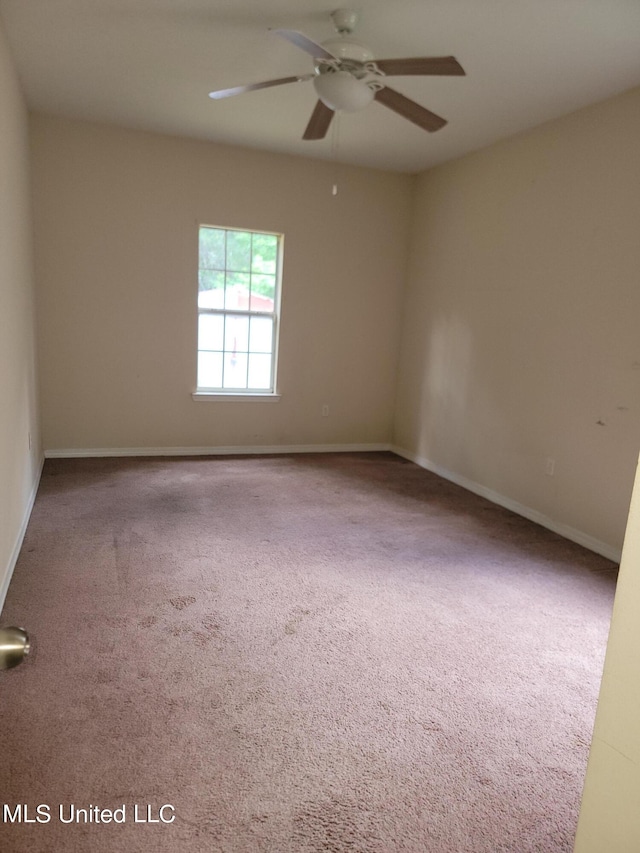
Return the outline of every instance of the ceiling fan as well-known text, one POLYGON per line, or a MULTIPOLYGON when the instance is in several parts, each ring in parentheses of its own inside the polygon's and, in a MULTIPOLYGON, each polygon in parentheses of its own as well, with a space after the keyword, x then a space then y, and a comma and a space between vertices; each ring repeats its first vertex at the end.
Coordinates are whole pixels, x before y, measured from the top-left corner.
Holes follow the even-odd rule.
POLYGON ((363 108, 375 100, 430 133, 438 130, 446 124, 446 120, 386 85, 386 76, 407 75, 419 76, 428 75, 455 76, 465 75, 465 71, 453 56, 388 59, 375 60, 371 50, 351 36, 357 21, 357 12, 341 9, 330 14, 338 35, 319 45, 301 33, 293 30, 277 29, 273 31, 314 58, 314 72, 299 76, 293 76, 210 92, 208 96, 216 100, 260 89, 291 83, 312 80, 319 99, 303 135, 303 140, 319 140, 325 137, 336 111, 354 112, 363 108))

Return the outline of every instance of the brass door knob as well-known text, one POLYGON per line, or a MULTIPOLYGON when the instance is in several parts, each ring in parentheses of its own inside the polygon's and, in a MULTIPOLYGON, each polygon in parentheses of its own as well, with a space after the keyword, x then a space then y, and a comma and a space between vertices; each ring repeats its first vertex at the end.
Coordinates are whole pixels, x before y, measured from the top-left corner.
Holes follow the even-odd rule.
POLYGON ((0 669, 8 669, 19 665, 30 651, 30 639, 28 634, 24 629, 17 627, 8 627, 0 629, 0 669))

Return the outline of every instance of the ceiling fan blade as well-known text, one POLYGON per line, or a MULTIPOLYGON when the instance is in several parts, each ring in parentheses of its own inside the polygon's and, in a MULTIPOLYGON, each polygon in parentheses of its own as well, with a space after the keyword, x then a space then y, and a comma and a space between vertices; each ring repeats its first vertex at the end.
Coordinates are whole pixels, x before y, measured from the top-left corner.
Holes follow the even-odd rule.
POLYGON ((320 45, 314 42, 303 34, 297 31, 281 29, 275 29, 274 32, 278 35, 284 38, 316 59, 335 59, 335 56, 320 45))
POLYGON ((375 100, 427 131, 433 132, 448 124, 446 120, 392 89, 386 87, 375 92, 375 100))
POLYGON ((465 75, 465 71, 453 56, 446 56, 442 57, 422 57, 376 60, 376 66, 388 76, 401 75, 429 75, 458 76, 465 75))
POLYGON ((320 100, 318 100, 304 133, 303 140, 319 140, 324 138, 334 115, 334 111, 329 108, 320 100))
POLYGON ((265 88, 296 82, 306 81, 315 76, 313 73, 300 76, 293 76, 252 84, 209 92, 209 97, 213 99, 221 99, 265 88))

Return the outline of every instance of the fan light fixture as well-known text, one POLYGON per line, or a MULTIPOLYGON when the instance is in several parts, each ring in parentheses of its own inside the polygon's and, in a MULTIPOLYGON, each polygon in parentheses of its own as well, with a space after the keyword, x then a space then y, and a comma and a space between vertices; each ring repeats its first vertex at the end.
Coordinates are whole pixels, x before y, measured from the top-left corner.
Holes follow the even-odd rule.
POLYGON ((321 101, 332 110, 341 110, 347 112, 354 112, 362 109, 372 102, 375 94, 365 81, 357 79, 349 71, 340 70, 338 71, 318 74, 313 81, 314 87, 321 101))

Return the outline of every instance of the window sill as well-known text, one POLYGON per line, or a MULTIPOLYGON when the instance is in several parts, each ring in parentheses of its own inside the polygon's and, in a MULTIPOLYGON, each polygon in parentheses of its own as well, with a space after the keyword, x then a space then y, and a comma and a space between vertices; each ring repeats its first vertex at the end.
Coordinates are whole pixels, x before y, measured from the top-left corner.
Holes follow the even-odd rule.
POLYGON ((201 391, 192 392, 192 399, 197 402, 205 402, 209 401, 224 402, 279 402, 281 395, 276 393, 220 393, 201 391))

